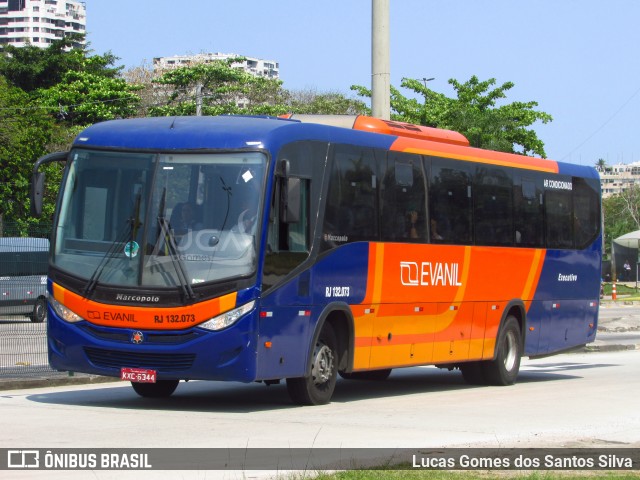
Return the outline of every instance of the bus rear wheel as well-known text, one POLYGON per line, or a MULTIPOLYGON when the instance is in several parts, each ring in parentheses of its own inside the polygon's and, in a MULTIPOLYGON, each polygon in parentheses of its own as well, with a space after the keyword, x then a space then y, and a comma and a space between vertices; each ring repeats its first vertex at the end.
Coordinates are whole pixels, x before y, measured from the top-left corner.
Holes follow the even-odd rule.
POLYGON ((162 398, 169 397, 177 388, 179 380, 159 380, 155 383, 148 383, 130 382, 135 392, 142 397, 149 398, 162 398))
POLYGON ((510 315, 506 319, 497 339, 496 346, 497 352, 494 360, 483 362, 482 368, 487 384, 504 386, 514 384, 518 375, 522 353, 522 342, 521 333, 518 321, 514 316, 510 315))
POLYGON ((298 378, 287 378, 287 385, 288 392, 293 402, 302 405, 319 405, 329 403, 335 388, 337 376, 337 340, 331 324, 325 323, 314 346, 311 358, 311 372, 310 376, 298 378))

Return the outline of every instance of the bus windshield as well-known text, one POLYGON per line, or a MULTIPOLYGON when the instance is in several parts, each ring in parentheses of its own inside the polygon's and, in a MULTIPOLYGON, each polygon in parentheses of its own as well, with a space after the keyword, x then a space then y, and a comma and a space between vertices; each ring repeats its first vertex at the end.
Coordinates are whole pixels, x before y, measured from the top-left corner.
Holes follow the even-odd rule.
POLYGON ((87 281, 86 290, 90 290, 98 283, 106 285, 156 287, 188 287, 192 284, 225 280, 234 277, 251 275, 255 270, 266 161, 265 155, 258 152, 175 154, 130 153, 83 150, 74 150, 68 166, 55 226, 56 238, 52 262, 59 268, 87 281))

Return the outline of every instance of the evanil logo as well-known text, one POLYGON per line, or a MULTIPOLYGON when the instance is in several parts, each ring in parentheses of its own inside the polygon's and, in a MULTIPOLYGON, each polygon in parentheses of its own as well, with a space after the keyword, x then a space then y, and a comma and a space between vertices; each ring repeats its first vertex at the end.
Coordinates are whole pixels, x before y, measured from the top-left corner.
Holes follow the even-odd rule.
POLYGON ((400 276, 401 284, 407 286, 462 286, 459 277, 459 263, 429 262, 419 262, 400 261, 400 276))

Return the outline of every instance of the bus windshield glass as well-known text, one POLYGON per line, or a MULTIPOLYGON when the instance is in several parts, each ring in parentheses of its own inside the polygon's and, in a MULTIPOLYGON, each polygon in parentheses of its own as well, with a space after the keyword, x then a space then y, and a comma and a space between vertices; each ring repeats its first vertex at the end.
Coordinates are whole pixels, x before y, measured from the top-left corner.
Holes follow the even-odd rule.
POLYGON ((259 221, 267 156, 258 152, 175 154, 157 154, 75 150, 68 165, 55 227, 56 238, 53 259, 57 267, 87 281, 87 290, 96 284, 169 288, 211 282, 250 275, 255 271, 259 221))

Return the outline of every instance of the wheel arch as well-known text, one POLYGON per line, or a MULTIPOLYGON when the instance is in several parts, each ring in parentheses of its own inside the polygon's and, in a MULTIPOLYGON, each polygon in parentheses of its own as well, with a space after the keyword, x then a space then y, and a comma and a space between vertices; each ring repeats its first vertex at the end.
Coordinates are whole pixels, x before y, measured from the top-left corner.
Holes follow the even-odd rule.
MULTIPOLYGON (((524 302, 519 299, 514 299, 509 301, 505 308, 501 318, 499 327, 496 336, 496 341, 500 338, 500 334, 505 324, 507 319, 511 316, 515 317, 518 323, 520 330, 520 343, 521 351, 524 351, 526 332, 526 308, 524 302)), ((493 358, 495 361, 497 354, 497 347, 493 353, 493 358)))
POLYGON ((329 323, 333 329, 336 336, 339 358, 337 364, 337 370, 351 370, 353 363, 354 339, 354 319, 351 309, 348 304, 341 302, 336 302, 326 305, 318 319, 315 325, 314 331, 307 349, 305 375, 311 375, 311 363, 309 362, 315 345, 325 324, 329 323))

